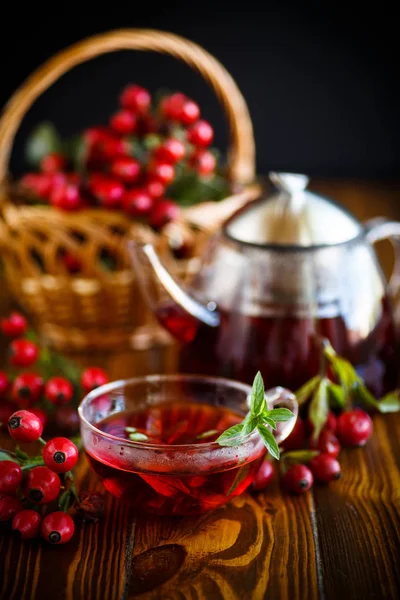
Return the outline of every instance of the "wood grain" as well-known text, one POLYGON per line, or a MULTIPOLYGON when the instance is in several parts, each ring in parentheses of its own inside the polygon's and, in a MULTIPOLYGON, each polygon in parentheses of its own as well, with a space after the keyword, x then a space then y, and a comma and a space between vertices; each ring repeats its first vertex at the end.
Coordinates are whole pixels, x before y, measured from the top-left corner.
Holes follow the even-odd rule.
MULTIPOLYGON (((118 600, 123 599, 156 600, 296 600, 377 599, 398 600, 400 596, 400 415, 387 415, 374 418, 375 434, 365 449, 345 450, 341 456, 343 479, 329 486, 315 486, 312 494, 296 497, 284 494, 276 481, 266 493, 255 496, 246 494, 231 504, 208 515, 190 519, 135 518, 129 509, 108 496, 106 519, 96 525, 80 525, 73 540, 64 547, 50 547, 38 541, 23 544, 0 529, 0 600, 118 600)), ((364 219, 383 213, 394 218, 400 218, 400 207, 396 203, 400 186, 345 182, 326 183, 314 182, 314 187, 337 198, 364 219)), ((150 353, 126 352, 76 357, 84 364, 98 362, 108 368, 114 378, 165 370, 174 371, 177 350, 156 349, 150 353)), ((79 479, 81 487, 101 489, 101 485, 89 469, 83 456, 79 465, 79 479)), ((383 257, 385 269, 390 270, 391 250, 386 247, 383 257)), ((0 447, 10 444, 9 437, 0 434, 0 447)), ((5 307, 7 303, 3 296, 1 304, 5 307)))

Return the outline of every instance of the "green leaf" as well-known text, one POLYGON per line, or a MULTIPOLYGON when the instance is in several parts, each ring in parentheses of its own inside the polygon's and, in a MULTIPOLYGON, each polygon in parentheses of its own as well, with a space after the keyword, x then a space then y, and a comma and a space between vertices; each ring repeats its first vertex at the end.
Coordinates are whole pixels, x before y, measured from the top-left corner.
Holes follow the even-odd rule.
POLYGON ((262 414, 262 421, 265 425, 266 424, 273 428, 272 429, 276 430, 277 428, 276 423, 272 418, 267 415, 262 414))
POLYGON ((304 384, 295 394, 299 406, 303 405, 313 393, 320 382, 321 378, 318 374, 304 384))
POLYGON ((327 388, 329 384, 329 380, 327 378, 323 378, 316 389, 312 398, 309 411, 309 417, 314 427, 312 438, 317 440, 322 429, 327 420, 329 411, 327 388))
POLYGON ((81 135, 76 135, 68 139, 63 142, 63 152, 68 158, 73 165, 75 170, 81 172, 86 169, 86 163, 88 150, 88 146, 83 136, 81 135))
POLYGON ((25 452, 20 449, 18 445, 15 449, 15 455, 17 459, 21 461, 25 461, 29 460, 29 455, 25 452))
POLYGON ((281 460, 287 463, 294 464, 300 464, 307 463, 319 454, 319 450, 296 450, 292 451, 284 452, 281 457, 281 460))
POLYGON ((155 134, 147 134, 143 139, 143 144, 144 148, 148 151, 152 150, 160 145, 162 140, 160 136, 155 134))
POLYGON ((362 381, 349 361, 335 354, 336 355, 328 355, 328 359, 344 390, 345 396, 348 397, 353 386, 361 381, 362 381))
POLYGON ((244 436, 249 434, 256 429, 258 422, 258 418, 257 416, 253 416, 249 413, 243 422, 243 428, 241 434, 244 436))
POLYGON ((61 141, 57 131, 52 123, 48 122, 43 122, 34 129, 27 141, 25 148, 26 159, 33 167, 38 167, 40 162, 43 157, 50 153, 61 151, 61 141))
POLYGON ((266 426, 259 424, 257 428, 259 433, 262 438, 265 445, 269 453, 275 458, 279 460, 280 453, 279 448, 275 439, 271 432, 266 426))
POLYGON ((396 412, 400 411, 400 402, 399 393, 396 389, 395 391, 389 393, 379 400, 377 408, 382 413, 389 413, 396 412))
POLYGON ((148 154, 142 143, 135 137, 128 137, 127 140, 129 144, 130 148, 130 152, 132 156, 138 160, 142 164, 147 163, 147 156, 148 154))
POLYGON ((285 422, 289 420, 294 417, 294 414, 289 409, 285 408, 276 408, 269 411, 268 412, 268 417, 272 419, 276 422, 285 422))
POLYGON ((250 407, 250 411, 253 416, 257 416, 262 413, 266 406, 265 393, 263 380, 260 372, 258 372, 255 377, 254 380, 251 393, 250 407))
POLYGON ((375 398, 370 392, 365 385, 365 384, 360 381, 356 381, 353 385, 351 390, 355 398, 362 402, 366 406, 379 410, 379 406, 378 402, 375 398))
POLYGON ((0 450, 0 461, 9 460, 7 461, 12 461, 18 463, 18 461, 16 457, 6 451, 2 450, 0 450))
POLYGON ((244 426, 242 422, 238 424, 233 426, 229 428, 225 431, 218 437, 216 441, 222 446, 237 446, 240 442, 240 437, 242 437, 242 431, 244 426))
POLYGON ((137 441, 139 442, 148 440, 148 436, 146 434, 139 432, 134 432, 129 434, 129 439, 133 441, 137 441))
POLYGON ((228 496, 229 496, 235 492, 240 484, 244 481, 248 474, 251 466, 251 463, 249 463, 238 469, 235 477, 231 485, 226 494, 228 496))
POLYGON ((200 440, 209 438, 215 435, 219 431, 214 429, 215 430, 209 430, 202 433, 197 436, 196 435, 196 439, 200 440))
POLYGON ((345 393, 342 387, 338 384, 330 383, 328 386, 328 392, 329 404, 335 407, 344 409, 346 406, 346 398, 345 393))

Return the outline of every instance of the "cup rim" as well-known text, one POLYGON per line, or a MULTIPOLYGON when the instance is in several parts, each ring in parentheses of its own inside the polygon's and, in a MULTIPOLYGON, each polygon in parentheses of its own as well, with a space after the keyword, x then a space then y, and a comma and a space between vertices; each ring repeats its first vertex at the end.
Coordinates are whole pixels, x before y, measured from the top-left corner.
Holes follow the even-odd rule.
MULTIPOLYGON (((168 451, 178 449, 182 451, 195 449, 203 451, 207 449, 218 448, 220 449, 226 446, 220 445, 217 441, 193 444, 157 444, 124 439, 105 432, 101 430, 87 420, 83 413, 83 407, 96 397, 112 391, 120 387, 135 383, 154 382, 195 381, 206 382, 212 384, 225 384, 247 393, 247 397, 251 394, 252 386, 239 381, 227 378, 193 374, 154 374, 143 376, 116 380, 103 385, 96 388, 87 394, 80 403, 78 408, 78 412, 80 420, 95 433, 113 441, 122 442, 128 446, 151 450, 163 448, 168 451)), ((259 435, 257 431, 252 431, 241 439, 235 448, 241 446, 259 435)))

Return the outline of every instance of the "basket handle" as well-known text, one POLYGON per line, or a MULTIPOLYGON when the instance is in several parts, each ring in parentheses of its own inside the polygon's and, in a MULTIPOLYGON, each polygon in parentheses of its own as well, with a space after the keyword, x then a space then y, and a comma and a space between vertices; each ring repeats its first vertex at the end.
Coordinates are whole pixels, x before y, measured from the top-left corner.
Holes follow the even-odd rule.
POLYGON ((165 53, 180 59, 202 75, 212 87, 227 113, 230 131, 230 145, 228 153, 228 175, 236 182, 247 183, 253 180, 255 172, 255 148, 252 124, 246 103, 235 82, 220 62, 200 46, 178 35, 149 29, 122 29, 94 36, 75 44, 53 56, 33 73, 13 95, 7 104, 0 120, 0 183, 5 182, 14 137, 26 113, 37 98, 59 78, 75 66, 105 53, 129 49, 165 53))

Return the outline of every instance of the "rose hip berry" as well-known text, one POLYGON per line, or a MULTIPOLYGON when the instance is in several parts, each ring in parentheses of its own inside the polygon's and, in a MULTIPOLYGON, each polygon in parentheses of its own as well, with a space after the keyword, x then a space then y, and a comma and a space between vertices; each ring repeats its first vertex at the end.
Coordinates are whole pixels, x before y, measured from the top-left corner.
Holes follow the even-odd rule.
POLYGON ((43 429, 43 425, 40 419, 32 413, 26 410, 20 410, 11 415, 8 421, 8 429, 10 434, 14 440, 22 442, 31 442, 36 441, 41 437, 43 429))
POLYGON ((15 494, 21 483, 22 479, 22 471, 20 466, 16 462, 9 460, 2 460, 0 463, 0 494, 15 494))
POLYGON ((45 396, 48 401, 53 404, 57 405, 61 405, 68 404, 72 399, 74 391, 73 387, 70 381, 60 376, 56 376, 48 380, 45 387, 45 396))
POLYGON ((3 371, 0 371, 0 398, 3 398, 7 393, 9 389, 10 385, 10 381, 7 373, 3 371))
POLYGON ((4 522, 12 520, 15 515, 21 511, 22 511, 23 507, 20 501, 17 497, 13 496, 5 495, 0 494, 0 522, 4 522))
POLYGON ((73 519, 67 514, 61 511, 57 511, 49 514, 43 519, 41 529, 41 534, 44 539, 52 544, 60 544, 67 543, 72 537, 74 533, 75 527, 73 519))
POLYGON ((196 170, 199 174, 204 176, 209 175, 215 171, 216 165, 216 158, 212 152, 205 150, 197 150, 191 157, 190 163, 196 170))
POLYGON ((24 540, 33 539, 38 537, 42 520, 40 514, 34 510, 26 509, 27 510, 22 510, 15 515, 12 521, 12 531, 19 536, 20 539, 24 540))
POLYGON ((56 473, 65 473, 73 469, 77 462, 79 454, 77 448, 73 442, 64 437, 56 437, 47 442, 43 449, 43 459, 47 467, 52 471, 56 473))
POLYGON ((260 491, 266 488, 271 482, 275 474, 275 470, 272 464, 269 460, 264 460, 259 469, 252 483, 252 488, 256 491, 260 491))
POLYGON ((47 425, 48 417, 45 411, 38 407, 31 407, 30 406, 29 411, 30 412, 39 418, 42 423, 43 427, 43 428, 47 425))
POLYGON ((163 98, 160 104, 160 110, 162 115, 168 120, 179 121, 183 105, 187 101, 187 97, 183 94, 179 92, 163 98))
POLYGON ((120 110, 111 117, 110 121, 110 125, 113 130, 118 133, 122 135, 132 134, 136 130, 137 126, 137 116, 130 111, 126 110, 120 110))
POLYGON ((45 466, 39 466, 29 470, 24 486, 24 491, 29 500, 30 500, 36 504, 43 504, 50 503, 58 497, 60 490, 60 480, 57 474, 49 469, 45 466))
POLYGON ((200 115, 200 109, 197 103, 191 100, 188 100, 183 103, 178 115, 178 119, 182 124, 186 125, 190 125, 194 123, 199 119, 200 115))
POLYGON ((151 96, 149 92, 144 88, 140 86, 136 85, 128 85, 123 91, 120 97, 120 103, 123 108, 138 114, 146 114, 150 106, 151 100, 151 96))
POLYGON ((296 464, 288 469, 283 478, 283 482, 286 489, 291 492, 298 494, 302 494, 309 490, 312 486, 314 481, 312 472, 307 466, 300 464, 296 464))
POLYGON ((153 208, 154 204, 154 200, 145 190, 141 188, 129 190, 125 193, 123 200, 123 208, 126 213, 132 216, 137 217, 147 216, 153 208))
POLYGON ((191 127, 188 131, 188 141, 195 146, 200 147, 207 147, 213 142, 214 132, 212 126, 208 122, 204 120, 200 120, 191 127))
POLYGON ((1 329, 4 334, 10 337, 19 337, 25 334, 27 330, 28 326, 26 318, 21 314, 15 311, 6 318, 1 320, 1 329))
POLYGON ((105 370, 98 367, 89 367, 83 371, 81 378, 81 385, 85 392, 88 393, 94 389, 109 382, 109 377, 105 370))
POLYGON ((61 171, 65 169, 67 165, 67 160, 63 155, 59 153, 54 152, 48 154, 41 159, 40 164, 40 168, 42 172, 47 173, 55 173, 61 171))
POLYGON ((295 450, 300 449, 304 447, 305 439, 306 435, 305 434, 305 425, 302 419, 298 418, 290 434, 287 439, 282 442, 282 445, 285 450, 295 450))
POLYGON ((14 402, 21 403, 25 406, 28 406, 40 400, 43 391, 44 383, 42 377, 35 373, 22 373, 15 378, 12 388, 12 398, 14 402))
POLYGON ((95 174, 90 178, 89 185, 90 191, 100 204, 105 207, 112 209, 119 208, 124 192, 124 186, 120 181, 100 174, 95 174))
POLYGON ((342 413, 338 419, 337 426, 337 433, 339 438, 343 445, 351 447, 356 446, 363 446, 371 436, 373 429, 372 421, 369 415, 364 411, 360 409, 356 409, 351 411, 342 413))
POLYGON ((29 367, 34 364, 37 360, 39 356, 39 349, 37 345, 33 342, 29 340, 23 339, 18 339, 12 341, 9 348, 10 356, 10 362, 13 366, 22 367, 29 367))
POLYGON ((171 138, 164 141, 155 151, 155 157, 158 161, 165 162, 172 164, 176 163, 183 159, 185 155, 185 147, 183 143, 179 140, 175 138, 171 138))
POLYGON ((175 171, 173 166, 168 163, 156 162, 149 166, 149 172, 151 176, 159 181, 166 186, 170 184, 174 179, 175 175, 175 171))
POLYGON ((164 226, 169 222, 178 219, 180 215, 180 208, 173 200, 165 199, 158 202, 153 210, 150 215, 149 221, 152 227, 156 229, 160 229, 164 226))
POLYGON ((138 178, 140 174, 141 167, 139 162, 133 158, 125 156, 127 157, 118 157, 112 162, 110 170, 112 175, 127 184, 133 184, 138 178))
POLYGON ((159 199, 164 195, 165 191, 165 186, 158 180, 154 178, 150 177, 145 183, 142 189, 150 196, 155 199, 159 199))
POLYGON ((327 483, 331 481, 339 479, 341 476, 341 468, 339 462, 334 458, 328 454, 320 454, 312 459, 309 463, 309 466, 313 474, 315 479, 319 482, 323 483, 327 483))
POLYGON ((339 441, 333 432, 325 428, 321 433, 317 441, 311 440, 310 447, 319 450, 322 454, 327 454, 335 458, 339 455, 341 448, 339 441))
POLYGON ((66 184, 58 186, 52 191, 50 202, 53 207, 66 211, 75 211, 83 208, 83 202, 81 194, 79 188, 76 184, 72 183, 66 183, 66 184))

